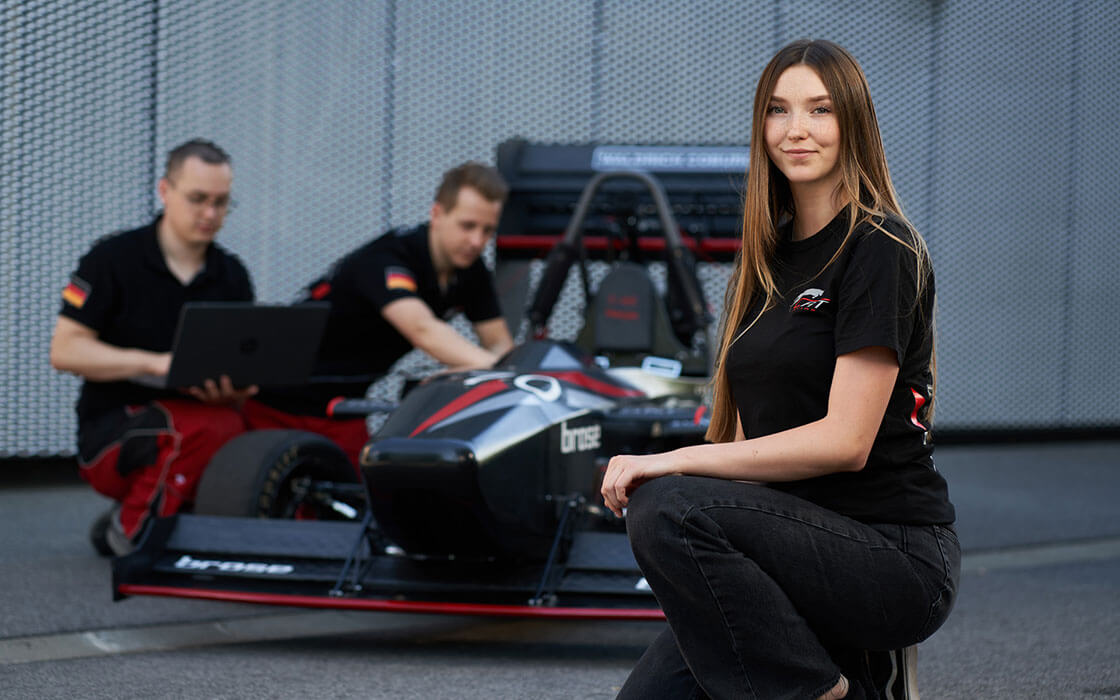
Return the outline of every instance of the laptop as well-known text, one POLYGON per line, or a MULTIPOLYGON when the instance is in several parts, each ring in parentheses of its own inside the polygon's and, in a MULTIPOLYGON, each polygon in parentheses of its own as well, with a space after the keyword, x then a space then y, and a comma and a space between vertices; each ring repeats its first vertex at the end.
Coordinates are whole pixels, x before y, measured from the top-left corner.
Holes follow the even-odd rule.
POLYGON ((258 304, 250 302, 188 302, 182 308, 172 347, 172 361, 168 374, 163 377, 145 375, 134 380, 142 384, 159 388, 178 388, 199 386, 207 379, 217 380, 223 374, 229 376, 234 387, 299 385, 306 382, 312 370, 329 311, 329 303, 306 303, 292 306, 258 304))

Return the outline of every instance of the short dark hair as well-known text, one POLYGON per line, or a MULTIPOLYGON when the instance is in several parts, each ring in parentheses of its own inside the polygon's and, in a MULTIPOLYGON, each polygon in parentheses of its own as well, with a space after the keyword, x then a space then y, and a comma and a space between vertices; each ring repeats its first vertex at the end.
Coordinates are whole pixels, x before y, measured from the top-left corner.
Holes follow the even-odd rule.
POLYGON ((475 190, 489 201, 504 203, 509 191, 508 186, 500 174, 495 168, 476 161, 469 161, 453 168, 444 173, 434 199, 446 210, 452 210, 457 202, 458 192, 466 186, 475 190))
POLYGON ((216 165, 225 164, 231 164, 231 159, 228 153, 211 141, 202 139, 193 139, 175 147, 168 153, 165 170, 164 177, 169 177, 178 170, 187 158, 196 157, 207 163, 216 165))

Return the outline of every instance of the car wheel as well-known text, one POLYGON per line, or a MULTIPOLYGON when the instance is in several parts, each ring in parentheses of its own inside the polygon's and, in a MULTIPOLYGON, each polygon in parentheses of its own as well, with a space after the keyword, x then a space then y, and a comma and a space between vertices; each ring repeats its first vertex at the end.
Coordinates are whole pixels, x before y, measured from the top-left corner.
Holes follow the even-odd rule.
POLYGON ((305 519, 352 519, 365 508, 364 491, 353 486, 361 481, 355 468, 341 448, 332 441, 315 433, 293 430, 260 430, 243 434, 226 443, 212 458, 199 483, 194 510, 196 514, 247 517, 305 519))

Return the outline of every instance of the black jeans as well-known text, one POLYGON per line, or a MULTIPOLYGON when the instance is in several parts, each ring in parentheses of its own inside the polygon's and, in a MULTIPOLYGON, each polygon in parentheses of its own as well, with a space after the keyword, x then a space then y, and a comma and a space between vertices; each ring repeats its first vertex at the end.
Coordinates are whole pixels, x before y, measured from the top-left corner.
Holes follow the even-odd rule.
MULTIPOLYGON (((626 522, 635 557, 666 615, 670 627, 643 655, 620 693, 619 698, 748 698, 764 700, 817 698, 834 686, 855 650, 902 648, 924 640, 944 622, 954 602, 959 575, 960 549, 952 527, 864 524, 769 487, 701 477, 674 476, 656 479, 639 486, 630 499, 626 522)), ((849 698, 864 695, 857 683, 849 698)))

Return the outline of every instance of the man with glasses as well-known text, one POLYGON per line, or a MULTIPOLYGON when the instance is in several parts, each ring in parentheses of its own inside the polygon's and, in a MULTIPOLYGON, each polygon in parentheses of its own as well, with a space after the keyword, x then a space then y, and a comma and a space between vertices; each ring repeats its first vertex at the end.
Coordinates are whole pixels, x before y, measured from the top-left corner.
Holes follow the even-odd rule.
POLYGON ((90 534, 93 545, 103 554, 128 552, 150 514, 171 515, 192 500, 200 475, 213 454, 227 440, 246 430, 238 407, 256 388, 236 390, 225 376, 185 390, 159 389, 138 382, 148 376, 165 376, 170 368, 173 337, 183 303, 198 301, 252 301, 253 291, 248 272, 239 260, 213 243, 231 205, 232 170, 229 155, 210 141, 192 140, 171 150, 157 190, 164 209, 148 226, 103 237, 88 251, 62 293, 62 303, 50 346, 52 367, 84 378, 77 406, 80 475, 98 491, 118 502, 95 522, 90 534))

